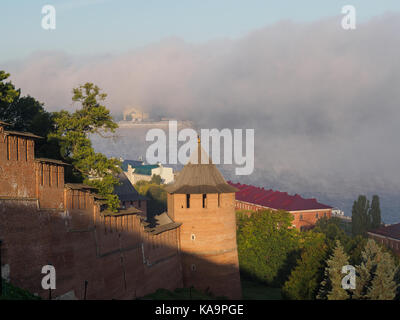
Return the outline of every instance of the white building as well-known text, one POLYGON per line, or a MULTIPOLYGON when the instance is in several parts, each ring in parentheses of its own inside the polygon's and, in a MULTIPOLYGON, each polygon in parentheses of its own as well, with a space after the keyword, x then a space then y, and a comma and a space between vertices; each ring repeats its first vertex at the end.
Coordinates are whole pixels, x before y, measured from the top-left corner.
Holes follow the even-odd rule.
POLYGON ((123 169, 126 175, 132 184, 138 183, 136 182, 141 181, 150 181, 155 174, 161 176, 162 184, 168 184, 174 182, 174 177, 173 168, 165 167, 160 163, 153 165, 138 164, 137 161, 124 160, 123 163, 123 169))

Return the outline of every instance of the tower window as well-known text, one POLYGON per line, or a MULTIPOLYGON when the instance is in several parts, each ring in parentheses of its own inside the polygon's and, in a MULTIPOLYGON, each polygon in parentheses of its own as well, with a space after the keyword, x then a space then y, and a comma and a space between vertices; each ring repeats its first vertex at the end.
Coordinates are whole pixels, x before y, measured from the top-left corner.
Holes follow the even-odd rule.
POLYGON ((204 194, 202 196, 202 207, 205 208, 206 208, 206 202, 207 196, 208 195, 204 194))
POLYGON ((191 239, 193 242, 196 238, 195 234, 191 234, 191 239))
POLYGON ((190 194, 187 194, 186 197, 186 208, 190 208, 190 194))

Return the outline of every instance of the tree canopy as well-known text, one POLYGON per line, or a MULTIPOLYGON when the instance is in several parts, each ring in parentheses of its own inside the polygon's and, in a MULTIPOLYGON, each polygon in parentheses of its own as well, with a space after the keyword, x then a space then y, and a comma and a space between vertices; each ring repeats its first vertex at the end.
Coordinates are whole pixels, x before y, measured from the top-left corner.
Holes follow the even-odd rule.
POLYGON ((60 146, 60 152, 62 157, 73 164, 75 170, 74 174, 77 179, 82 179, 84 183, 96 187, 101 195, 107 198, 109 208, 114 211, 118 209, 119 205, 119 200, 117 196, 113 194, 114 187, 120 182, 115 175, 120 172, 121 162, 114 158, 109 159, 101 153, 96 153, 89 137, 90 134, 97 134, 106 138, 106 133, 109 132, 113 133, 118 126, 113 120, 108 109, 100 103, 106 99, 106 94, 100 92, 100 88, 91 83, 87 83, 74 89, 72 100, 80 104, 81 108, 72 113, 66 110, 62 110, 54 113, 54 131, 49 134, 49 140, 57 140, 60 146))
POLYGON ((115 175, 120 171, 120 162, 116 159, 108 159, 104 154, 94 152, 89 136, 95 134, 108 138, 107 133, 113 133, 118 126, 113 120, 108 109, 102 104, 106 97, 99 87, 90 82, 73 89, 72 101, 78 105, 74 112, 63 110, 51 113, 46 111, 41 103, 29 96, 22 98, 20 89, 16 89, 11 81, 7 81, 9 74, 0 70, 0 120, 9 123, 11 129, 19 131, 27 131, 45 138, 36 142, 36 156, 58 159, 62 160, 73 165, 72 173, 67 172, 66 180, 70 182, 83 182, 97 188, 100 195, 104 196, 107 200, 109 208, 114 211, 119 207, 119 198, 113 194, 114 188, 119 182, 115 175))
POLYGON ((44 157, 48 158, 61 159, 59 151, 59 147, 57 141, 50 142, 46 139, 48 135, 53 129, 53 114, 45 110, 42 103, 30 96, 21 96, 20 89, 16 89, 11 82, 6 82, 9 76, 10 75, 0 70, 0 120, 10 124, 10 129, 17 131, 30 132, 35 134, 44 138, 36 141, 36 145, 35 152, 38 157, 44 157))
POLYGON ((238 225, 237 236, 239 259, 241 272, 246 275, 273 286, 280 286, 286 279, 291 270, 294 261, 296 261, 300 244, 299 239, 300 233, 292 227, 293 216, 289 213, 284 211, 278 211, 264 210, 252 213, 249 217, 242 213, 238 212, 238 225))
POLYGON ((356 288, 352 298, 357 299, 388 300, 393 300, 396 296, 398 285, 396 282, 396 276, 398 269, 394 260, 388 252, 383 251, 381 247, 373 240, 369 239, 362 253, 362 262, 356 267, 357 273, 356 288))
POLYGON ((349 265, 349 258, 345 252, 344 249, 339 240, 336 240, 336 245, 331 256, 329 258, 326 263, 326 266, 324 274, 324 279, 321 286, 318 296, 319 299, 338 300, 345 300, 350 298, 349 294, 346 290, 342 288, 342 281, 343 277, 342 270, 343 266, 349 265))
POLYGON ((381 224, 381 216, 379 196, 375 195, 373 196, 371 204, 365 195, 360 195, 353 205, 352 212, 352 231, 353 235, 360 235, 365 236, 367 232, 372 229, 378 228, 381 224))
POLYGON ((315 299, 323 274, 324 263, 327 253, 327 247, 324 235, 320 233, 309 232, 305 242, 305 244, 300 257, 297 262, 297 264, 291 273, 289 279, 285 283, 282 289, 282 293, 285 298, 297 300, 310 300, 315 299))

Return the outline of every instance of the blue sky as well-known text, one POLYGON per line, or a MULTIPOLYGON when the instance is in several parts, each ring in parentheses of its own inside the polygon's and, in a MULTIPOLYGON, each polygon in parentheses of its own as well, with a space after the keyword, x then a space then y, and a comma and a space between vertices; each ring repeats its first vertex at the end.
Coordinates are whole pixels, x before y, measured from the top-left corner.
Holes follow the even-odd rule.
POLYGON ((252 30, 263 27, 280 20, 311 21, 330 16, 340 16, 342 6, 348 4, 354 5, 357 10, 357 18, 360 22, 371 17, 387 12, 400 12, 400 0, 331 0, 327 1, 315 0, 290 1, 286 0, 275 1, 261 0, 156 0, 63 0, 2 0, 0 4, 2 38, 0 56, 0 61, 23 58, 36 51, 49 50, 63 51, 74 54, 96 54, 119 53, 171 37, 179 37, 189 42, 196 43, 223 37, 238 37, 252 30), (52 31, 46 31, 41 28, 41 7, 46 4, 53 4, 57 11, 57 29, 52 31))

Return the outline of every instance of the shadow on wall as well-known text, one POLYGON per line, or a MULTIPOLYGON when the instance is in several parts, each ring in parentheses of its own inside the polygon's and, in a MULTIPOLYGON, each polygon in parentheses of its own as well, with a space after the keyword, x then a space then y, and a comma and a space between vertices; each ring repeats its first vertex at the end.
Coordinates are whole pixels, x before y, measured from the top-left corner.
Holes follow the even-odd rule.
POLYGON ((110 217, 100 221, 94 217, 93 211, 75 211, 68 213, 52 210, 38 210, 34 201, 5 201, 0 199, 0 239, 2 243, 1 256, 3 275, 15 285, 39 295, 45 299, 49 299, 49 291, 42 288, 41 283, 44 276, 41 272, 43 265, 54 265, 56 272, 56 289, 51 292, 53 298, 78 299, 134 299, 154 292, 160 288, 172 290, 197 284, 196 288, 202 291, 207 291, 216 296, 224 296, 234 299, 240 298, 241 292, 237 266, 219 264, 212 262, 213 256, 201 257, 179 251, 179 228, 154 235, 144 230, 139 216, 110 217))

